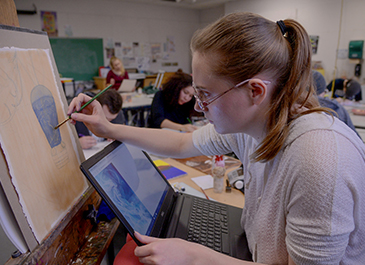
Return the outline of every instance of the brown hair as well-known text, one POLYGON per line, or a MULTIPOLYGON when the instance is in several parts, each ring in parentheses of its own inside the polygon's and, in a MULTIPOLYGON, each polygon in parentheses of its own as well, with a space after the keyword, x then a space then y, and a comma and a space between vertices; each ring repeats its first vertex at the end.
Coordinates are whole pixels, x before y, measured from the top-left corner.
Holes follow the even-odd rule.
POLYGON ((265 73, 270 75, 274 88, 271 100, 271 106, 268 112, 267 135, 251 157, 256 161, 267 161, 273 159, 281 149, 288 135, 291 121, 300 116, 313 112, 329 110, 320 107, 314 92, 311 68, 311 46, 309 37, 304 28, 297 22, 291 19, 284 20, 286 31, 284 36, 278 24, 253 13, 239 12, 230 14, 194 34, 191 43, 191 50, 209 58, 214 58, 209 64, 214 75, 227 79, 236 84, 243 80, 251 78, 260 73, 265 73), (299 114, 294 107, 297 103, 309 109, 299 114))
POLYGON ((101 105, 105 105, 108 107, 111 114, 117 114, 122 109, 122 105, 123 101, 121 96, 117 91, 113 89, 109 89, 99 96, 97 99, 100 103, 101 105))
MULTIPOLYGON (((162 94, 163 100, 169 110, 173 110, 178 106, 178 102, 180 93, 181 90, 187 87, 192 86, 192 76, 189 74, 182 72, 176 72, 175 74, 170 77, 166 83, 162 85, 162 94)), ((192 99, 188 102, 184 104, 184 107, 186 107, 189 109, 193 110, 195 102, 195 98, 193 96, 192 99)))
POLYGON ((112 70, 113 68, 113 63, 117 60, 119 60, 121 63, 121 75, 122 77, 125 73, 125 69, 124 66, 122 62, 118 57, 114 56, 113 56, 110 58, 109 65, 111 68, 112 70))

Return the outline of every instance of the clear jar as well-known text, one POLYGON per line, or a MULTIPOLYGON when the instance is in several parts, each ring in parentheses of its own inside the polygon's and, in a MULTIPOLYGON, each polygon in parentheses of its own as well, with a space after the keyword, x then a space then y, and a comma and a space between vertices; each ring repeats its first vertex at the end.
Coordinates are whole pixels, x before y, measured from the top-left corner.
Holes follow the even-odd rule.
POLYGON ((225 170, 225 165, 224 160, 222 155, 219 156, 217 155, 213 157, 212 169, 213 183, 213 191, 216 193, 222 193, 224 189, 224 179, 226 168, 225 170))

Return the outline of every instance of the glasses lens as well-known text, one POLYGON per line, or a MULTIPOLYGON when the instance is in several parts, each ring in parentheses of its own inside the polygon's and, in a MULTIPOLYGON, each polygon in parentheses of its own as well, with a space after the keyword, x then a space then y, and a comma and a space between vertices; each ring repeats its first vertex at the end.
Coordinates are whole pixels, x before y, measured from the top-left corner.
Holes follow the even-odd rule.
POLYGON ((203 109, 204 106, 201 100, 197 94, 195 92, 194 96, 198 105, 200 109, 203 109))

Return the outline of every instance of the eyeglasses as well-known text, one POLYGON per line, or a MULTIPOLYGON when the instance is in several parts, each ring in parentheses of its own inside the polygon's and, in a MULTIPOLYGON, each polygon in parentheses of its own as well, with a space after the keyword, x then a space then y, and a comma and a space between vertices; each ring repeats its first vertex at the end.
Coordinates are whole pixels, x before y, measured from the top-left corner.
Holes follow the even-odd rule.
MULTIPOLYGON (((210 99, 205 99, 205 93, 196 87, 195 83, 193 81, 192 86, 193 87, 195 92, 194 96, 201 110, 205 111, 208 105, 210 104, 230 91, 243 85, 250 81, 252 79, 248 79, 246 80, 241 82, 232 87, 218 95, 210 99)), ((262 81, 266 84, 270 84, 272 82, 268 81, 262 81)))

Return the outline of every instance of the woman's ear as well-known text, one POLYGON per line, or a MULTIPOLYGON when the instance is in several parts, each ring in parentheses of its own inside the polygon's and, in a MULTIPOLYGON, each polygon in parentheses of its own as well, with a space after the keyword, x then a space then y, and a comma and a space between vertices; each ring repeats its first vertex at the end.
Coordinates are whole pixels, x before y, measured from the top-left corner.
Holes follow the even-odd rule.
POLYGON ((253 104, 258 105, 260 105, 267 95, 267 85, 260 79, 256 78, 249 80, 249 84, 250 94, 253 104))

